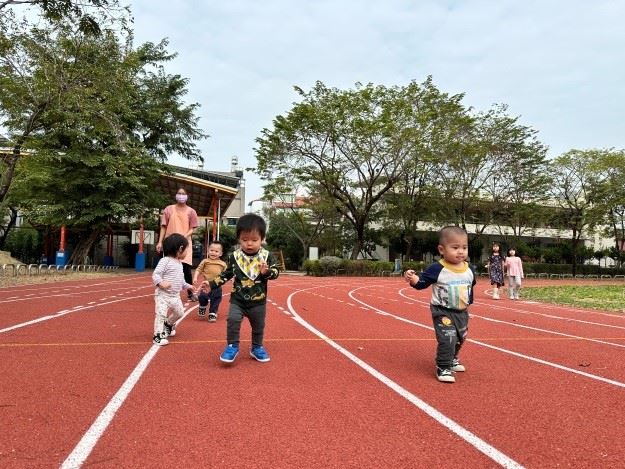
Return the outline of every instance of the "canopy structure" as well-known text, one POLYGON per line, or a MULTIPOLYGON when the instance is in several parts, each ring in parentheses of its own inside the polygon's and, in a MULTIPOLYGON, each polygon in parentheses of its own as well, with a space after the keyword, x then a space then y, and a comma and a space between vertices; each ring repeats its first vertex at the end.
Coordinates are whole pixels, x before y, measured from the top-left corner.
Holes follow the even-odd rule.
POLYGON ((212 219, 212 239, 219 239, 218 227, 221 218, 236 197, 238 192, 242 174, 236 173, 232 175, 170 165, 170 172, 161 174, 159 180, 160 190, 169 195, 172 203, 178 190, 183 187, 189 196, 188 205, 195 209, 199 217, 204 217, 207 230, 205 234, 205 249, 208 242, 208 219, 212 219))
POLYGON ((181 188, 185 189, 189 197, 188 205, 195 209, 200 217, 214 218, 215 215, 220 216, 226 211, 238 193, 240 178, 198 169, 187 168, 170 165, 171 173, 162 173, 159 180, 160 188, 164 193, 169 195, 173 203, 177 191, 181 188))

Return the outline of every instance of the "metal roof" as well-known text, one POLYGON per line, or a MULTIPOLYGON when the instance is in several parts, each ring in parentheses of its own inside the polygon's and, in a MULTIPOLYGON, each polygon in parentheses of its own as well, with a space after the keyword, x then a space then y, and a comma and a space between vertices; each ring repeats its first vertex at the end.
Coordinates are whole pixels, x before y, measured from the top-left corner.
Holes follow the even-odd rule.
POLYGON ((237 195, 240 181, 239 177, 201 170, 169 165, 171 173, 162 173, 159 179, 160 189, 174 201, 176 192, 181 188, 185 189, 189 197, 187 204, 197 211, 198 216, 205 217, 213 217, 212 203, 216 198, 220 205, 220 212, 222 216, 237 195))

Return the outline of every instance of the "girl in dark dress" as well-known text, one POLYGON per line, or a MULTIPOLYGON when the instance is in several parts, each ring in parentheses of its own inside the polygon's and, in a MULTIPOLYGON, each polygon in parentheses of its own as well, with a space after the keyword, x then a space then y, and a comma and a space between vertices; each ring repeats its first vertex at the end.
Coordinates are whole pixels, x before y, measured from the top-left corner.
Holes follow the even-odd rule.
POLYGON ((504 285, 504 266, 505 258, 500 253, 500 246, 495 243, 492 247, 492 253, 489 257, 487 266, 491 285, 494 285, 493 292, 493 299, 499 299, 499 288, 504 285))

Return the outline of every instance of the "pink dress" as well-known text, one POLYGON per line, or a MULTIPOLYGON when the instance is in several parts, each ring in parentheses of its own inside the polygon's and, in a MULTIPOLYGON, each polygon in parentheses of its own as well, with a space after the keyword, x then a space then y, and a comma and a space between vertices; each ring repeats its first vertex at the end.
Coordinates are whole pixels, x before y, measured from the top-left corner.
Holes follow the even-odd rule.
MULTIPOLYGON (((185 235, 191 228, 197 228, 199 224, 196 211, 190 207, 185 205, 182 209, 178 208, 178 204, 173 204, 166 207, 163 212, 161 219, 161 225, 166 227, 165 237, 166 237, 174 233, 185 235)), ((185 256, 181 261, 192 266, 192 241, 191 236, 188 236, 189 245, 185 252, 185 256)))

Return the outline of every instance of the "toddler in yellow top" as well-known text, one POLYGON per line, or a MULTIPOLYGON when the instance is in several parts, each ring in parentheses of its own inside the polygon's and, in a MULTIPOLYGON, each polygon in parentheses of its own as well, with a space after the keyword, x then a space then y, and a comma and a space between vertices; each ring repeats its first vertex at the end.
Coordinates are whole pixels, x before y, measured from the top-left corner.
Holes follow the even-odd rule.
POLYGON ((200 288, 198 314, 202 320, 206 315, 206 309, 209 302, 208 322, 216 322, 218 315, 218 308, 222 298, 222 287, 211 290, 207 283, 213 280, 221 274, 226 269, 226 263, 220 258, 223 254, 223 246, 220 241, 216 240, 209 244, 208 249, 208 257, 200 262, 194 274, 193 283, 197 284, 200 275, 204 278, 200 288))

